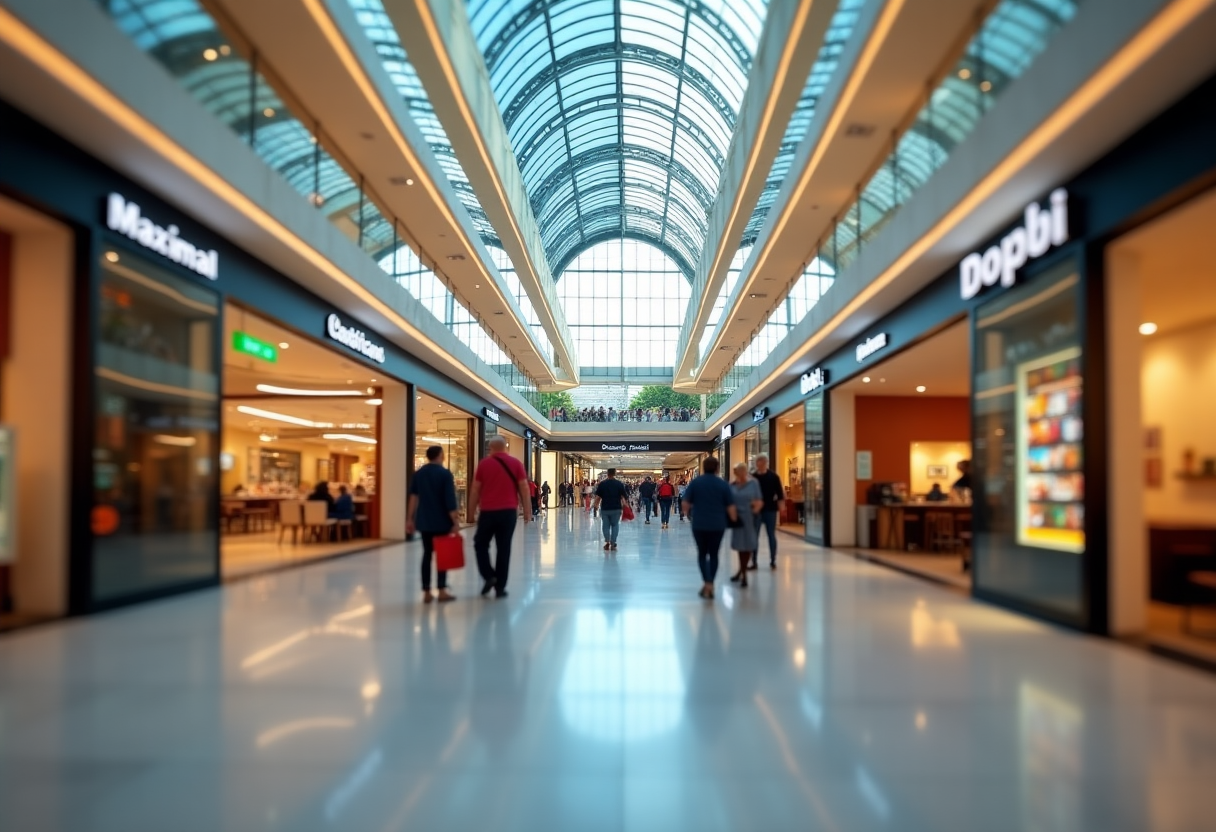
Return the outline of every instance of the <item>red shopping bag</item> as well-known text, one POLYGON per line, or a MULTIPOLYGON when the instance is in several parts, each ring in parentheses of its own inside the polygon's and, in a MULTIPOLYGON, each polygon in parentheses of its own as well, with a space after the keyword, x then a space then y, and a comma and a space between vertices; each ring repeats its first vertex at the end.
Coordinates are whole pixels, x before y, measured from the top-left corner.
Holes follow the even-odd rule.
POLYGON ((626 502, 622 502, 622 521, 631 521, 635 519, 635 514, 631 506, 626 502))
POLYGON ((450 534, 448 535, 438 535, 433 538, 433 545, 436 562, 437 571, 449 571, 463 568, 465 564, 464 551, 464 538, 458 534, 450 534))

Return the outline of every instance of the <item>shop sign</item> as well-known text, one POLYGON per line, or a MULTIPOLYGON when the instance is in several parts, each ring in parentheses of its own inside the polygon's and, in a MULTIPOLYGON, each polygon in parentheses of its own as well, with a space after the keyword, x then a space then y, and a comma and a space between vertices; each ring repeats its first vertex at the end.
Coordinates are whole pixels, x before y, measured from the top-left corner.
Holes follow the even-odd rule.
POLYGON ((768 416, 768 407, 761 407, 753 411, 752 418, 753 423, 763 422, 768 416))
POLYGON ((601 443, 601 451, 620 452, 645 452, 650 451, 651 447, 650 443, 643 443, 639 444, 629 443, 619 443, 615 444, 601 443))
POLYGON ((177 225, 160 226, 143 216, 141 206, 136 203, 128 201, 119 193, 110 193, 107 200, 106 222, 109 229, 126 236, 140 245, 213 281, 218 279, 218 253, 214 250, 203 249, 181 238, 179 229, 177 225))
POLYGON ((233 337, 233 346, 236 351, 272 363, 277 362, 277 349, 272 345, 243 332, 235 331, 233 337))
POLYGON ((723 426, 720 437, 723 442, 733 437, 734 433, 734 424, 728 424, 723 426))
POLYGON ((491 421, 498 423, 500 420, 500 415, 497 410, 489 407, 484 407, 483 412, 484 416, 491 421))
POLYGON ((802 375, 800 379, 800 394, 806 395, 825 386, 828 381, 828 371, 821 367, 812 370, 802 375))
POLYGON ((1064 244, 1069 239, 1067 193, 1062 187, 1052 192, 1049 198, 1050 208, 1042 209, 1036 200, 1024 209, 1022 226, 1015 228, 998 243, 982 253, 972 253, 962 260, 959 267, 960 291, 963 301, 977 296, 985 287, 991 287, 999 281, 1004 288, 1014 285, 1017 270, 1034 259, 1046 254, 1052 247, 1064 244))
POLYGON ((880 333, 869 338, 863 343, 857 346, 856 351, 856 358, 859 363, 864 362, 865 359, 888 346, 889 341, 887 333, 880 333))
POLYGON ((363 356, 381 364, 385 363, 386 357, 385 348, 369 340, 365 334, 357 328, 344 325, 337 314, 329 314, 326 323, 326 332, 329 337, 363 356))

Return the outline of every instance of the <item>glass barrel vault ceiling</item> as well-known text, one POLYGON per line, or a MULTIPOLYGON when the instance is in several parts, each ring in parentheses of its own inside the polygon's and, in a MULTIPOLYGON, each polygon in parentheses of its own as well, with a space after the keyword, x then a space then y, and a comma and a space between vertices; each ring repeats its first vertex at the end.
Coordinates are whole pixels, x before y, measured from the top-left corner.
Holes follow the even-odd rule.
POLYGON ((537 218, 552 273, 557 277, 574 258, 595 243, 619 237, 647 241, 671 256, 690 279, 706 238, 706 214, 714 198, 764 20, 765 0, 469 0, 469 15, 537 218))

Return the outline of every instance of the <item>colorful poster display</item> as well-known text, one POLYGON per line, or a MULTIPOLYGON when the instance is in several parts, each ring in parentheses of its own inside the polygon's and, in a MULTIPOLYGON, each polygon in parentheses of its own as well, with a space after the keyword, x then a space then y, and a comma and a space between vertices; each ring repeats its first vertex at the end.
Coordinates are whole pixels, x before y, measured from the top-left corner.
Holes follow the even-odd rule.
POLYGON ((1023 545, 1077 553, 1083 552, 1085 544, 1081 398, 1082 390, 1081 351, 1078 346, 1017 366, 1018 542, 1023 545))

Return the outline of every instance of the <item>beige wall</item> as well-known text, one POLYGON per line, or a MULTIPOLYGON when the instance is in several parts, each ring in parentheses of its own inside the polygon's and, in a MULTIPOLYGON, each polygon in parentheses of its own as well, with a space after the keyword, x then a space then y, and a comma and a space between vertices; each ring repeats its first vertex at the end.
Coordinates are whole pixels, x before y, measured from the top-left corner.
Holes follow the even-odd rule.
POLYGON ((914 495, 926 495, 935 483, 948 492, 960 475, 957 466, 959 462, 971 459, 972 447, 970 442, 918 442, 913 442, 910 451, 910 493, 914 495), (929 477, 928 466, 945 467, 945 473, 935 477, 929 477))
MULTIPOLYGON (((231 494, 237 484, 249 484, 249 449, 263 446, 301 453, 301 481, 309 487, 316 484, 317 461, 329 461, 329 452, 326 446, 281 438, 269 443, 262 443, 257 432, 236 428, 224 427, 221 443, 221 452, 233 454, 235 464, 231 470, 221 472, 221 493, 231 494)), ((344 453, 359 456, 359 465, 351 470, 356 474, 363 465, 374 464, 374 451, 356 454, 352 451, 344 453)))
POLYGON ((14 428, 17 501, 16 535, 17 553, 13 568, 13 601, 18 612, 42 615, 63 615, 67 610, 71 386, 71 350, 74 338, 71 325, 71 300, 74 295, 72 265, 72 234, 65 228, 0 200, 0 224, 13 234, 12 305, 8 313, 12 325, 11 356, 3 365, 0 420, 14 428))
MULTIPOLYGON (((1143 339, 1142 384, 1143 425, 1161 428, 1163 473, 1162 488, 1144 488, 1145 515, 1149 522, 1164 521, 1210 525, 1216 523, 1216 481, 1186 482, 1175 475, 1183 470, 1183 455, 1187 448, 1194 450, 1196 468, 1201 468, 1203 458, 1216 458, 1216 321, 1175 333, 1143 339)), ((1143 488, 1142 473, 1136 485, 1143 488)))
POLYGON ((382 392, 380 443, 380 465, 377 474, 377 492, 380 502, 380 537, 396 541, 405 539, 407 488, 406 484, 407 472, 412 461, 407 459, 406 438, 406 419, 409 394, 405 385, 386 385, 382 392))
POLYGON ((843 546, 853 546, 856 542, 856 505, 854 497, 856 470, 856 424, 855 417, 856 397, 851 391, 838 390, 832 391, 829 410, 830 426, 829 436, 830 472, 828 487, 830 491, 829 500, 831 516, 831 536, 830 545, 843 546))

